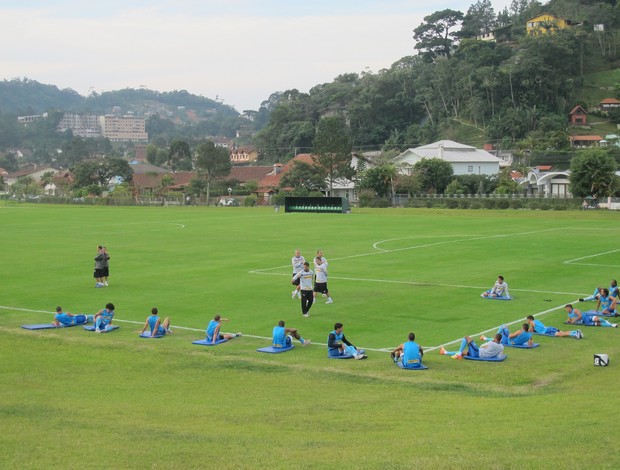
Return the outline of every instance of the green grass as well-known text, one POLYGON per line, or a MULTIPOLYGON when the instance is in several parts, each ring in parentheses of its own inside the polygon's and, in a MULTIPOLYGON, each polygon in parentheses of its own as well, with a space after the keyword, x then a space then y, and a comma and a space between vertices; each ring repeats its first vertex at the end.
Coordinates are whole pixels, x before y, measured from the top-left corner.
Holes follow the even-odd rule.
POLYGON ((617 357, 620 350, 617 328, 584 328, 585 340, 540 338, 537 350, 509 350, 505 363, 490 364, 455 361, 437 354, 438 345, 451 344, 466 334, 478 334, 534 314, 550 325, 563 326, 564 305, 619 276, 619 214, 604 211, 574 212, 399 210, 354 210, 353 215, 276 213, 266 208, 119 208, 23 205, 0 205, 1 286, 0 315, 0 468, 334 468, 619 468, 617 441, 619 416, 617 357), (290 258, 297 246, 308 259, 321 247, 330 263, 330 284, 334 305, 315 304, 308 319, 301 318, 298 301, 290 299, 290 258), (79 329, 29 331, 19 328, 20 324, 48 322, 56 304, 72 312, 93 313, 112 301, 120 329, 102 336, 79 329), (281 318, 317 344, 279 355, 260 355, 254 349, 268 344, 272 327, 281 318), (393 366, 386 351, 402 342, 411 330, 426 349, 427 372, 407 372, 393 366), (369 351, 367 361, 327 361, 325 340, 335 321, 343 321, 348 339, 369 351), (232 319, 226 330, 244 332, 244 337, 210 349, 192 345, 215 312, 232 319), (152 305, 171 318, 175 334, 160 340, 140 340, 137 334, 152 305), (92 270, 96 244, 107 244, 111 255, 110 288, 93 289, 92 270), (480 300, 479 295, 500 274, 505 276, 516 299, 509 302, 480 300), (592 365, 594 352, 610 355, 610 367, 600 369, 592 365))

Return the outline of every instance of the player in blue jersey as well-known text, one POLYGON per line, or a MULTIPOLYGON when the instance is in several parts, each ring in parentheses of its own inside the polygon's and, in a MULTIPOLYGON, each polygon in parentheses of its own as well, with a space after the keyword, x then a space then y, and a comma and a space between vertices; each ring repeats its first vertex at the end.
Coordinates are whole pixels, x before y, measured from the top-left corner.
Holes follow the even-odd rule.
POLYGON ((104 308, 94 315, 95 328, 95 332, 100 333, 105 331, 109 331, 109 325, 110 327, 115 313, 115 307, 112 303, 108 303, 104 308))
POLYGON ((504 276, 500 275, 492 288, 482 293, 482 297, 510 297, 508 289, 508 284, 504 280, 504 276))
POLYGON ((462 359, 463 355, 475 358, 486 358, 488 359, 500 356, 504 350, 504 346, 501 344, 502 336, 499 332, 490 340, 478 347, 473 339, 467 336, 462 339, 459 350, 451 352, 446 350, 443 346, 440 349, 440 354, 450 356, 454 359, 462 359))
MULTIPOLYGON (((520 329, 510 334, 509 328, 503 325, 498 329, 497 333, 502 335, 501 343, 505 345, 509 344, 514 345, 524 345, 533 346, 533 335, 529 327, 529 323, 524 323, 520 329)), ((491 339, 484 336, 484 335, 479 338, 484 341, 490 341, 491 339)))
POLYGON ((152 337, 158 335, 162 336, 168 333, 173 333, 170 329, 170 320, 167 316, 162 322, 158 314, 158 309, 154 306, 151 311, 151 315, 147 317, 144 325, 140 333, 143 334, 148 327, 152 337))
POLYGON ((70 326, 87 324, 91 318, 87 315, 82 314, 74 315, 68 312, 63 312, 62 307, 58 306, 57 305, 53 323, 52 324, 58 327, 65 326, 70 326))
MULTIPOLYGON (((599 300, 601 294, 604 287, 598 287, 594 290, 593 294, 585 298, 579 298, 580 302, 588 301, 599 300)), ((616 279, 612 279, 610 282, 609 293, 612 297, 618 297, 619 291, 616 279)))
POLYGON ((565 308, 567 312, 568 316, 566 323, 571 324, 590 326, 612 327, 617 328, 617 323, 611 323, 603 318, 595 314, 583 313, 579 309, 574 309, 571 304, 567 304, 565 308))
POLYGON ((290 328, 285 326, 285 322, 281 319, 273 329, 272 342, 272 346, 275 348, 280 348, 289 347, 292 343, 291 337, 297 339, 303 346, 307 346, 311 343, 311 339, 304 339, 299 333, 297 328, 290 328))
POLYGON ((309 269, 309 264, 307 261, 303 263, 303 270, 294 275, 292 279, 292 283, 295 284, 296 280, 300 280, 301 306, 302 314, 305 318, 309 316, 309 312, 314 300, 313 293, 313 271, 309 269))
POLYGON ((343 332, 343 324, 339 322, 334 324, 334 329, 328 336, 328 355, 333 357, 344 356, 352 356, 356 359, 364 359, 368 357, 364 352, 364 350, 356 348, 353 344, 348 341, 343 332))
POLYGON ((552 335, 556 337, 563 337, 570 336, 577 339, 582 339, 583 337, 581 330, 562 331, 557 328, 550 326, 546 326, 539 320, 534 319, 533 315, 528 315, 527 320, 530 326, 530 331, 541 334, 548 335, 552 335))
POLYGON ((390 353, 391 358, 395 362, 401 361, 404 368, 411 368, 420 367, 423 355, 423 349, 419 344, 415 342, 415 333, 410 332, 408 336, 408 341, 401 344, 390 353))
POLYGON ((241 336, 242 333, 231 334, 231 333, 220 333, 221 322, 229 322, 230 320, 226 318, 222 317, 217 313, 209 323, 206 330, 206 340, 214 343, 218 340, 226 339, 226 340, 241 336))
POLYGON ((602 290, 598 300, 596 310, 600 310, 602 314, 611 315, 617 316, 617 297, 611 296, 609 289, 605 288, 602 290))

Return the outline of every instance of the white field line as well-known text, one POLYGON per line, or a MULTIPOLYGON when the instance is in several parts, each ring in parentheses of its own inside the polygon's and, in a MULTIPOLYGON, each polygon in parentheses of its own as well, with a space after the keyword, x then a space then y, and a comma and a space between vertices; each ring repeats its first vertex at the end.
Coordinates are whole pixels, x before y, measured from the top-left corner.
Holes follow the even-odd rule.
POLYGON ((573 259, 564 261, 563 264, 567 264, 584 266, 607 267, 612 267, 616 268, 620 267, 620 265, 593 263, 582 263, 578 261, 580 261, 594 258, 610 254, 620 252, 620 248, 615 250, 609 251, 595 254, 573 259))

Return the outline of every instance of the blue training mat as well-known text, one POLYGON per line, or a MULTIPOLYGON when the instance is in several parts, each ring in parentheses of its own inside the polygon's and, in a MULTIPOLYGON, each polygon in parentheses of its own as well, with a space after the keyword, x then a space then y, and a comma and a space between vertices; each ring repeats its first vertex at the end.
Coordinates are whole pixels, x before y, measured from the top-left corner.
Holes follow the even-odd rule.
POLYGON ((507 343, 509 344, 504 344, 502 343, 504 347, 509 347, 525 349, 532 349, 537 347, 541 345, 538 343, 533 343, 532 346, 527 345, 527 344, 518 345, 507 343))
MULTIPOLYGON (((105 333, 112 330, 118 329, 120 327, 117 325, 108 325, 108 331, 104 330, 103 329, 102 333, 105 333)), ((84 330, 91 331, 95 332, 95 326, 93 325, 83 325, 84 330)))
POLYGON ((503 354, 498 356, 490 358, 473 357, 465 355, 461 356, 465 359, 475 361, 497 362, 499 362, 504 361, 507 357, 507 355, 503 354))
POLYGON ((217 339, 214 344, 212 341, 207 341, 206 337, 205 339, 194 341, 193 340, 192 344, 207 346, 214 346, 229 341, 226 339, 217 339))
POLYGON ((161 338, 165 336, 166 335, 161 335, 157 334, 155 335, 151 335, 151 333, 146 331, 138 335, 142 338, 161 338))
POLYGON ((408 368, 403 365, 401 361, 395 362, 395 364, 400 368, 404 370, 413 370, 411 371, 418 370, 426 370, 429 368, 421 363, 416 367, 410 367, 408 368))
POLYGON ((592 315, 596 315, 602 317, 615 317, 615 314, 607 313, 602 313, 596 310, 588 310, 590 311, 582 312, 584 314, 592 315))
POLYGON ((507 297, 503 296, 495 297, 489 296, 485 296, 482 294, 479 296, 484 299, 491 300, 505 300, 505 301, 514 299, 511 296, 507 297))
POLYGON ((280 348, 276 348, 272 346, 265 347, 257 349, 256 351, 259 352, 272 354, 276 354, 286 352, 292 350, 295 346, 291 344, 290 346, 280 348))
POLYGON ((333 359, 352 359, 355 357, 352 355, 344 355, 334 356, 328 355, 328 358, 333 359))
MULTIPOLYGON (((21 325, 22 328, 29 330, 54 329, 68 327, 64 325, 58 326, 56 326, 50 323, 45 323, 47 324, 37 324, 25 325, 21 325)), ((71 325, 69 326, 73 326, 75 325, 71 325)))

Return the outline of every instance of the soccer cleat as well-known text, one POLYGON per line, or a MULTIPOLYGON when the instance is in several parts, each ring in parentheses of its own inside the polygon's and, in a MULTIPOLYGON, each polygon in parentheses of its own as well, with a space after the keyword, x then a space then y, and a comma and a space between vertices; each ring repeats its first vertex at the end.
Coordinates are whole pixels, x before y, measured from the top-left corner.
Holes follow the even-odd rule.
POLYGON ((327 294, 323 293, 322 292, 322 297, 327 297, 327 294))
POLYGON ((617 323, 613 323, 610 325, 614 328, 617 328, 618 326, 618 324, 617 323))
POLYGON ((243 335, 241 334, 243 333, 239 332, 235 334, 235 337, 240 337, 243 335))
POLYGON ((584 302, 584 298, 579 298, 578 301, 580 302, 584 302))
POLYGON ((310 343, 311 345, 311 341, 310 339, 306 339, 302 345, 305 346, 309 345, 310 343))
POLYGON ((447 353, 446 349, 442 346, 440 349, 439 353, 441 354, 439 355, 445 355, 447 353))
POLYGON ((301 299, 301 292, 299 291, 297 291, 297 298, 300 299, 301 299))
POLYGON ((454 359, 458 360, 462 359, 462 355, 460 354, 456 354, 452 356, 451 355, 452 359, 454 359))
POLYGON ((297 291, 295 290, 293 291, 292 292, 292 298, 294 299, 297 295, 297 291))
POLYGON ((333 302, 334 301, 330 298, 324 303, 328 304, 332 304, 333 302))
POLYGON ((95 332, 97 333, 101 333, 104 331, 100 329, 95 329, 95 332))
POLYGON ((367 355, 360 353, 359 354, 355 354, 354 357, 357 360, 359 360, 367 358, 367 355))
POLYGON ((95 286, 95 288, 99 288, 103 287, 103 284, 98 282, 97 282, 95 286))
POLYGON ((108 282, 106 281, 105 280, 104 285, 105 287, 109 286, 108 282))
POLYGON ((397 362, 398 359, 396 358, 395 353, 396 352, 391 352, 390 355, 391 359, 395 362, 397 362))
POLYGON ((580 339, 584 338, 584 336, 581 330, 577 330, 578 339, 580 339))
POLYGON ((305 313, 307 314, 302 314, 303 317, 308 318, 309 316, 309 314, 305 313))

